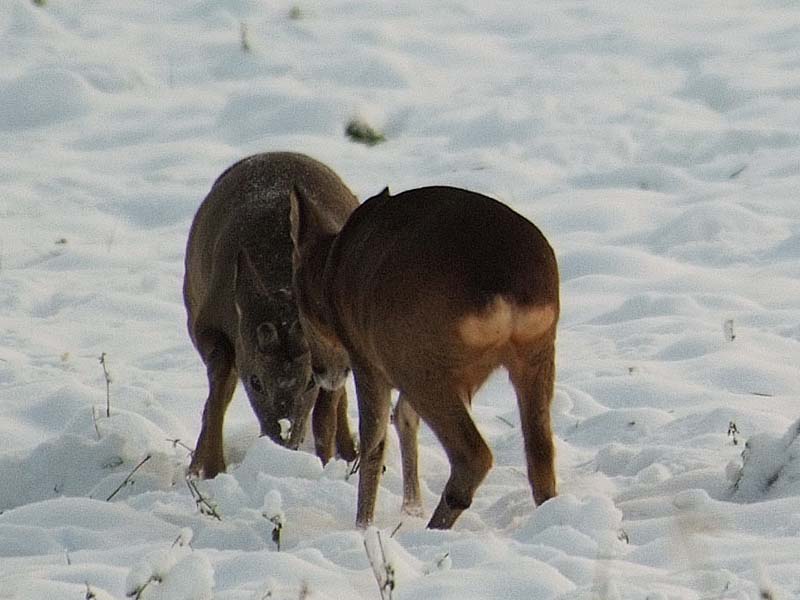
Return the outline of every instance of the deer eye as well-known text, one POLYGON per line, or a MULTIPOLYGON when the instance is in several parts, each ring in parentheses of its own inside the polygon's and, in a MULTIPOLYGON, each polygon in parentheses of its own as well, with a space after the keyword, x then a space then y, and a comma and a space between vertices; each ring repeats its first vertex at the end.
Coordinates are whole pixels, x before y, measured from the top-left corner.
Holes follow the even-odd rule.
POLYGON ((251 375, 249 380, 250 386, 253 390, 259 393, 263 393, 263 387, 259 378, 255 375, 251 375))
POLYGON ((257 328, 257 340, 259 349, 263 352, 271 348, 278 340, 278 334, 274 325, 269 322, 263 322, 257 328))
POLYGON ((294 319, 291 324, 289 330, 292 335, 298 336, 302 336, 304 333, 301 325, 298 319, 294 319))

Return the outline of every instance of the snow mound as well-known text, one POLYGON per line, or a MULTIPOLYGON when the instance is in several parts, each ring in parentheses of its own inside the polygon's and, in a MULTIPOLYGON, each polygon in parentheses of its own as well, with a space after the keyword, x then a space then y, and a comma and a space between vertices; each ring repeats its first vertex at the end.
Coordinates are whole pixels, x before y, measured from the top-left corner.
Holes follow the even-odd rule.
POLYGON ((625 546, 620 540, 622 512, 614 506, 613 501, 605 496, 592 496, 581 499, 569 494, 562 494, 537 507, 528 519, 520 525, 513 537, 518 541, 530 544, 544 544, 557 548, 569 549, 572 554, 580 547, 580 555, 588 557, 621 553, 625 546))
POLYGON ((793 423, 782 437, 777 438, 769 434, 759 434, 749 438, 743 451, 741 468, 731 467, 729 471, 734 480, 733 499, 743 502, 751 502, 800 495, 800 419, 793 423))
POLYGON ((653 251, 687 261, 723 265, 750 259, 758 248, 762 248, 783 238, 785 230, 773 220, 746 208, 723 200, 702 203, 687 209, 678 217, 642 237, 639 241, 649 246, 653 251))
MULTIPOLYGON (((0 134, 4 149, 0 187, 0 598, 33 599, 211 598, 218 600, 377 600, 393 579, 395 600, 618 599, 640 600, 794 598, 800 589, 800 478, 797 367, 800 356, 800 120, 799 4, 785 0, 746 3, 650 2, 424 2, 396 3, 236 0, 94 0, 87 2, 0 0, 0 134), (185 479, 189 451, 199 432, 208 387, 202 362, 186 332, 182 293, 186 237, 196 208, 222 170, 248 154, 281 150, 304 152, 331 166, 360 198, 427 185, 455 185, 500 198, 539 226, 557 254, 562 284, 555 399, 552 408, 560 496, 536 507, 531 499, 515 392, 502 371, 475 395, 472 414, 496 462, 452 531, 428 531, 423 519, 403 515, 401 462, 395 430, 390 427, 374 526, 366 536, 354 526, 359 474, 341 460, 321 467, 309 435, 303 451, 293 452, 258 437, 258 425, 240 386, 226 414, 224 441, 229 470, 212 480, 185 479), (344 126, 357 117, 384 133, 388 142, 371 147, 349 141, 344 126), (111 417, 105 415, 107 390, 97 356, 109 356, 111 417)), ((429 427, 420 428, 420 484, 429 516, 449 476, 447 454, 429 427)), ((357 403, 351 380, 349 418, 356 425, 357 403)))
POLYGON ((183 473, 182 461, 170 447, 167 434, 152 422, 135 413, 114 409, 110 418, 92 413, 82 408, 74 414, 61 434, 40 444, 28 452, 0 456, 0 480, 6 483, 0 487, 0 511, 60 496, 81 496, 100 499, 125 497, 134 489, 138 493, 150 490, 171 488, 183 473), (137 465, 136 478, 127 478, 137 465))
POLYGON ((10 131, 38 127, 67 121, 87 114, 91 108, 91 97, 89 88, 83 79, 73 72, 61 69, 45 68, 26 73, 17 78, 0 82, 0 130, 10 131))
POLYGON ((138 564, 131 569, 126 581, 126 596, 140 598, 144 600, 208 600, 212 598, 214 582, 213 569, 208 559, 200 552, 192 551, 188 544, 191 540, 191 532, 184 531, 174 545, 168 549, 154 551, 145 556, 138 564))

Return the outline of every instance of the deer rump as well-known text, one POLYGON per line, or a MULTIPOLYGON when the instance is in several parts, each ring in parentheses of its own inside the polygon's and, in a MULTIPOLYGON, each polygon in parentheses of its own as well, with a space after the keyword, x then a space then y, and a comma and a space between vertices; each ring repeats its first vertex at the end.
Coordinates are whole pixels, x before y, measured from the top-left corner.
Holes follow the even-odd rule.
POLYGON ((391 196, 387 190, 365 202, 354 212, 330 246, 321 287, 324 316, 349 354, 358 394, 361 465, 357 521, 363 527, 372 521, 385 441, 391 387, 400 390, 396 419, 403 461, 404 509, 415 514, 421 510, 418 482, 416 436, 420 416, 431 427, 447 452, 452 473, 428 527, 448 528, 471 502, 473 494, 491 466, 492 456, 467 411, 472 395, 496 367, 506 367, 517 395, 531 487, 537 504, 555 495, 554 453, 549 412, 553 392, 555 331, 559 313, 558 272, 554 251, 536 226, 500 202, 463 189, 428 186, 391 196))
POLYGON ((320 391, 312 379, 311 345, 301 326, 292 286, 292 244, 290 236, 289 197, 294 186, 301 184, 320 201, 339 207, 335 220, 340 227, 358 201, 330 168, 306 156, 292 153, 263 153, 236 162, 219 177, 197 211, 188 238, 185 263, 184 294, 189 334, 207 369, 209 388, 200 433, 189 470, 210 478, 225 470, 222 435, 225 412, 240 377, 263 434, 293 449, 301 443, 313 405, 316 452, 324 463, 334 455, 334 438, 343 457, 353 460, 355 453, 347 424, 345 391, 320 391), (291 423, 291 433, 281 432, 281 420, 291 423))

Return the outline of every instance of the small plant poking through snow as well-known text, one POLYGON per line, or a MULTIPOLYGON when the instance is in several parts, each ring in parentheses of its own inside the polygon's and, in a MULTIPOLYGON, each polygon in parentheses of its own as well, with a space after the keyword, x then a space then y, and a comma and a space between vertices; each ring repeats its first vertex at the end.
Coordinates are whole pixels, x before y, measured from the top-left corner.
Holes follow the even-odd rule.
POLYGON ((97 589, 93 587, 87 582, 84 583, 86 589, 84 595, 83 600, 116 600, 116 598, 107 592, 101 589, 97 589))
POLYGON ((213 569, 205 556, 192 550, 190 546, 192 531, 186 527, 169 549, 158 550, 148 554, 130 571, 126 580, 126 596, 135 600, 210 600, 213 596, 213 569))
POLYGON ((242 21, 240 24, 240 45, 242 52, 247 53, 251 52, 252 48, 249 39, 249 35, 248 26, 246 22, 242 21))
POLYGON ((110 501, 125 487, 129 485, 133 484, 133 477, 136 472, 148 461, 153 457, 151 455, 147 455, 143 460, 138 463, 123 481, 106 499, 106 501, 110 501))
POLYGON ((426 565, 423 571, 425 575, 433 574, 433 573, 450 570, 452 566, 452 562, 449 551, 438 557, 430 563, 426 565))
POLYGON ((743 165, 735 170, 729 174, 729 179, 735 179, 741 175, 747 168, 747 165, 743 165))
POLYGON ((289 13, 289 19, 294 20, 298 20, 302 19, 304 15, 302 10, 299 6, 295 5, 290 8, 289 13))
POLYGON ((736 335, 734 329, 734 319, 726 319, 723 326, 725 337, 728 342, 732 342, 736 339, 736 335))
POLYGON ((92 418, 93 424, 97 437, 98 441, 102 439, 102 436, 98 425, 96 411, 95 406, 92 406, 92 418))
POLYGON ((729 424, 727 433, 729 437, 731 437, 734 445, 738 445, 738 439, 737 435, 740 433, 736 424, 734 421, 730 421, 729 424))
POLYGON ((253 596, 253 600, 307 600, 311 598, 311 590, 308 583, 304 581, 300 584, 299 588, 293 585, 291 586, 282 585, 270 578, 260 591, 253 596))
POLYGON ((98 360, 102 366, 104 377, 106 384, 106 414, 107 418, 110 418, 110 385, 112 381, 110 374, 107 367, 106 354, 105 352, 102 352, 98 360))
POLYGON ((365 550, 379 589, 381 600, 391 600, 393 591, 395 588, 395 570, 390 560, 387 558, 380 531, 374 527, 369 527, 364 533, 364 544, 365 550))
POLYGON ((282 498, 280 494, 277 490, 272 490, 265 495, 262 511, 262 516, 273 525, 272 540, 276 545, 277 551, 281 551, 281 536, 285 520, 285 516, 282 510, 282 498))
POLYGON ((187 451, 189 456, 189 457, 193 457, 195 450, 183 443, 179 438, 167 439, 167 440, 175 450, 179 447, 187 451))
POLYGON ((736 500, 748 502, 760 500, 768 495, 773 498, 796 494, 800 486, 800 419, 797 419, 780 439, 768 434, 759 434, 749 438, 742 453, 742 463, 740 468, 730 464, 727 473, 729 478, 733 483, 733 496, 736 500))
POLYGON ((349 481, 351 477, 358 473, 360 469, 360 453, 356 457, 356 458, 350 467, 345 475, 345 481, 349 481))
POLYGON ((215 505, 204 496, 199 489, 196 480, 190 477, 187 477, 186 482, 192 496, 199 510, 202 515, 211 516, 220 521, 222 520, 215 505))
POLYGON ((360 118, 352 118, 347 124, 345 130, 346 135, 354 142, 365 144, 369 146, 373 146, 386 141, 385 136, 360 118))

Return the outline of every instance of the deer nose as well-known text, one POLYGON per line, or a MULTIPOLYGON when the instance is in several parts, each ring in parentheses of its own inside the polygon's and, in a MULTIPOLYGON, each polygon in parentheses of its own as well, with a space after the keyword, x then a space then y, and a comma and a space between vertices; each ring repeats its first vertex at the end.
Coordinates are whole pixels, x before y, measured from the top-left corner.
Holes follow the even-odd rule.
POLYGON ((278 377, 276 380, 277 386, 282 389, 286 389, 294 386, 297 381, 297 377, 278 377))

